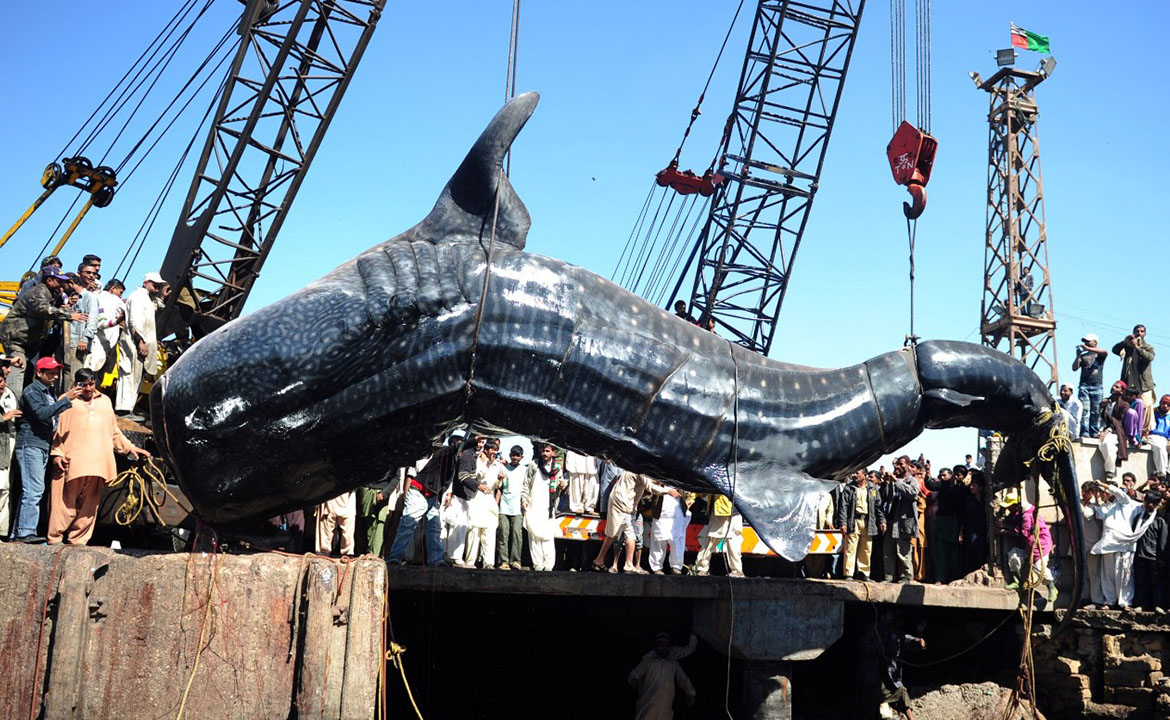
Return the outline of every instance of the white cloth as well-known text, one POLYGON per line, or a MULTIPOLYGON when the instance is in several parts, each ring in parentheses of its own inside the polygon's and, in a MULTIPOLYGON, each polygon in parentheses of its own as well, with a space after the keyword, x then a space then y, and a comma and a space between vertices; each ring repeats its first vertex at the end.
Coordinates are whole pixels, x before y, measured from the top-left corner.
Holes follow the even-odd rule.
POLYGON ((316 509, 316 552, 322 554, 331 554, 335 529, 340 529, 341 534, 340 555, 353 555, 356 519, 356 492, 349 491, 318 505, 316 509))
POLYGON ((468 525, 474 529, 495 529, 498 525, 499 507, 494 493, 501 485, 503 481, 500 476, 505 473, 503 464, 497 459, 489 464, 485 458, 481 456, 477 461, 476 477, 479 483, 487 487, 488 492, 476 491, 468 503, 468 525))
POLYGON ((146 373, 155 374, 158 369, 157 344, 155 317, 158 305, 145 287, 138 287, 126 299, 126 332, 122 335, 129 340, 133 352, 125 353, 137 359, 137 343, 135 338, 141 338, 147 345, 146 357, 142 362, 146 373))
POLYGON ((1133 552, 1138 541, 1155 519, 1156 514, 1152 513, 1143 522, 1139 522, 1135 527, 1133 523, 1136 514, 1142 512, 1142 503, 1129 497, 1123 490, 1115 486, 1109 486, 1109 490, 1114 496, 1115 502, 1094 505, 1095 515, 1103 521, 1102 536, 1089 552, 1093 554, 1102 554, 1116 552, 1133 552))
POLYGON ((1105 553, 1100 555, 1101 561, 1102 585, 1103 602, 1112 605, 1131 606, 1133 597, 1133 590, 1132 565, 1134 552, 1130 551, 1105 553))
POLYGON ((464 564, 465 548, 469 527, 468 517, 469 513, 468 501, 453 494, 450 497, 450 503, 446 513, 445 519, 449 526, 445 542, 446 558, 457 564, 464 564))
POLYGON ((1105 433, 1104 437, 1100 440, 1099 449, 1102 459, 1105 473, 1107 477, 1113 477, 1118 469, 1116 464, 1118 447, 1118 439, 1115 433, 1110 430, 1105 433))
MULTIPOLYGON (((12 457, 14 453, 15 443, 7 448, 7 462, 3 463, 6 467, 0 471, 0 537, 7 537, 10 531, 11 518, 10 514, 11 496, 10 492, 11 488, 12 457)), ((13 391, 6 387, 0 395, 0 415, 19 408, 19 401, 13 391)))
POLYGON ((1066 424, 1069 430, 1071 439, 1076 439, 1080 437, 1080 432, 1082 413, 1082 404, 1074 395, 1067 402, 1058 398, 1058 403, 1066 420, 1066 424))
POLYGON ((538 571, 552 571, 555 561, 555 544, 556 526, 549 514, 549 503, 550 495, 538 469, 534 481, 541 486, 533 488, 524 516, 524 524, 529 536, 529 547, 534 569, 538 571))
POLYGON ((116 407, 118 411, 132 411, 137 400, 144 373, 154 375, 158 370, 158 353, 155 320, 156 304, 146 287, 140 287, 133 291, 126 300, 127 307, 126 328, 119 340, 120 355, 118 367, 119 375, 117 384, 116 407), (141 338, 146 344, 146 356, 143 360, 139 358, 136 338, 141 338))
POLYGON ((569 505, 570 511, 575 513, 590 512, 596 512, 598 503, 599 485, 596 459, 567 449, 564 470, 568 478, 569 505))
POLYGON ((695 570, 702 575, 708 571, 711 556, 722 539, 723 543, 722 551, 726 553, 729 571, 739 573, 743 572, 741 550, 743 527, 741 514, 729 516, 712 516, 700 534, 699 540, 701 549, 696 559, 695 570))
POLYGON ((671 720, 673 716, 673 706, 677 684, 687 697, 694 697, 695 691, 688 677, 676 660, 654 654, 643 658, 629 675, 629 684, 638 690, 635 719, 640 720, 671 720))
POLYGON ((112 370, 113 362, 123 327, 116 322, 120 314, 124 317, 126 305, 122 298, 108 291, 103 291, 97 294, 98 313, 90 318, 89 324, 93 332, 94 338, 90 345, 90 352, 85 361, 85 367, 96 372, 112 370))
POLYGON ((1167 460, 1167 438, 1162 436, 1151 433, 1147 438, 1150 444, 1152 456, 1155 468, 1155 472, 1164 475, 1166 474, 1167 460))
MULTIPOLYGON (((1102 587, 1101 555, 1094 555, 1090 553, 1086 558, 1086 571, 1082 586, 1083 592, 1089 596, 1092 603, 1099 605, 1105 603, 1102 587)), ((1102 522, 1096 515, 1092 505, 1081 504, 1081 509, 1083 520, 1085 547, 1092 547, 1099 541, 1102 533, 1102 522)))
POLYGON ((663 494, 662 499, 662 508, 659 518, 654 519, 651 524, 651 536, 649 562, 651 570, 663 569, 663 562, 666 546, 670 545, 669 566, 677 571, 682 571, 685 546, 685 534, 689 520, 689 516, 682 498, 675 498, 669 494, 663 494))

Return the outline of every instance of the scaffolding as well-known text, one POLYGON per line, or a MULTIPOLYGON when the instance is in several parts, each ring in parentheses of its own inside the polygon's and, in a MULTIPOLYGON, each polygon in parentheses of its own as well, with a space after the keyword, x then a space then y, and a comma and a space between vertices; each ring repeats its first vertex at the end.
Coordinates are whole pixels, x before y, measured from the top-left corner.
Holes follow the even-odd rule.
POLYGON ((1054 311, 1050 280, 1040 158, 1036 120, 1038 113, 1033 90, 1049 76, 1044 70, 1032 72, 1005 66, 986 81, 975 80, 979 88, 989 93, 989 160, 984 285, 980 322, 982 343, 1013 356, 1035 371, 1055 392, 1058 382, 1054 311))

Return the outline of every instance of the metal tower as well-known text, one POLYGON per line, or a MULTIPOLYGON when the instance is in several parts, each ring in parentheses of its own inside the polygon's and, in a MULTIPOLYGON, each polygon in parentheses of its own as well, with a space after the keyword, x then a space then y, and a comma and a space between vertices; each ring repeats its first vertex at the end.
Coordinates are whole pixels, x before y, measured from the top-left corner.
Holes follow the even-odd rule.
POLYGON ((1036 120, 1038 113, 1033 90, 1047 78, 1053 64, 1035 73, 1005 66, 984 82, 973 74, 979 88, 989 93, 989 160, 984 285, 981 313, 981 342, 1012 355, 1034 370, 1055 392, 1058 381, 1054 310, 1050 282, 1040 160, 1036 120))
POLYGON ((679 294, 687 278, 693 275, 693 286, 689 296, 691 310, 698 318, 714 317, 723 332, 745 347, 767 355, 792 268, 816 190, 862 14, 865 0, 759 1, 733 109, 724 132, 718 172, 728 179, 712 198, 709 215, 669 302, 688 296, 679 294))
POLYGON ((239 28, 240 44, 218 102, 212 125, 160 274, 175 288, 164 314, 173 322, 174 310, 179 309, 178 325, 192 327, 197 338, 239 315, 381 15, 385 0, 248 0, 239 28))

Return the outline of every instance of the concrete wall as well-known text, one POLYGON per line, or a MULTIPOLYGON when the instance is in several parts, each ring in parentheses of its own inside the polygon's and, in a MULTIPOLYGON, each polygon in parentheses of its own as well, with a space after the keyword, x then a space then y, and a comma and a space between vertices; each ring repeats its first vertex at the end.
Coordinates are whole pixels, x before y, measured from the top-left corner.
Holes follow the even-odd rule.
POLYGON ((184 718, 281 718, 368 718, 374 716, 386 581, 385 564, 368 558, 344 565, 328 559, 278 555, 132 554, 100 548, 0 544, 0 677, 0 717, 69 718, 151 718, 176 716, 189 681, 184 718))

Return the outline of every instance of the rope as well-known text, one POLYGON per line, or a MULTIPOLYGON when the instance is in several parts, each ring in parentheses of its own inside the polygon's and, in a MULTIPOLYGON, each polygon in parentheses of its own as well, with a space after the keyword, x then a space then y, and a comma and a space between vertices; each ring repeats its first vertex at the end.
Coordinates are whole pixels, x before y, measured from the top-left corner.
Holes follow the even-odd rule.
MULTIPOLYGON (((505 176, 503 167, 501 166, 494 195, 494 203, 490 235, 480 300, 476 310, 470 356, 471 360, 465 388, 465 405, 469 403, 473 391, 472 386, 478 342, 491 275, 491 270, 498 217, 500 185, 504 180, 505 176)), ((470 433, 464 439, 465 446, 471 437, 470 433)))
POLYGON ((186 704, 199 664, 203 650, 207 630, 210 623, 211 612, 213 605, 213 599, 216 575, 218 571, 216 560, 217 553, 213 551, 210 555, 207 591, 204 616, 201 625, 199 638, 194 661, 190 675, 184 690, 175 720, 182 720, 186 704))
POLYGON ((114 513, 114 519, 119 525, 128 526, 138 518, 145 507, 149 507, 156 521, 165 526, 167 525, 159 510, 162 503, 155 494, 160 488, 166 496, 179 505, 179 499, 169 490, 162 471, 155 458, 148 458, 138 467, 132 467, 120 473, 106 485, 111 489, 126 485, 126 498, 114 513))
POLYGON ((918 338, 915 333, 915 252, 917 219, 912 220, 907 217, 907 228, 909 248, 909 332, 905 339, 904 346, 911 347, 917 344, 918 338))
POLYGON ((717 68, 744 3, 740 0, 736 10, 704 86, 691 113, 690 119, 685 129, 679 145, 673 158, 672 164, 677 164, 684 146, 688 138, 695 121, 701 113, 701 106, 705 99, 705 95, 709 87, 717 68))
POLYGON ((891 106, 893 131, 896 131, 901 122, 905 119, 906 111, 905 67, 905 0, 891 0, 890 10, 891 16, 891 72, 892 102, 891 106))
MULTIPOLYGON (((521 0, 513 0, 511 27, 509 37, 509 46, 505 86, 505 104, 515 96, 516 82, 516 71, 518 51, 518 41, 521 0)), ((510 175, 510 165, 511 149, 510 147, 504 161, 504 175, 510 175)))
MULTIPOLYGON (((735 356, 735 346, 730 340, 726 340, 733 367, 733 406, 732 411, 733 427, 731 452, 732 468, 730 489, 731 496, 734 500, 738 474, 739 392, 738 373, 738 363, 735 356)), ((730 597, 729 607, 730 615, 728 627, 728 638, 725 689, 725 712, 729 720, 733 720, 729 707, 731 660, 731 648, 735 621, 733 580, 730 574, 730 562, 729 567, 728 582, 730 597)), ((731 525, 723 541, 730 539, 731 525)))
MULTIPOLYGON (((627 253, 630 249, 635 237, 639 236, 641 231, 641 227, 644 222, 657 185, 656 181, 651 181, 649 190, 640 212, 633 226, 613 271, 610 276, 611 281, 615 280, 618 273, 622 268, 627 253)), ((633 256, 631 256, 631 263, 633 260, 633 256)))

